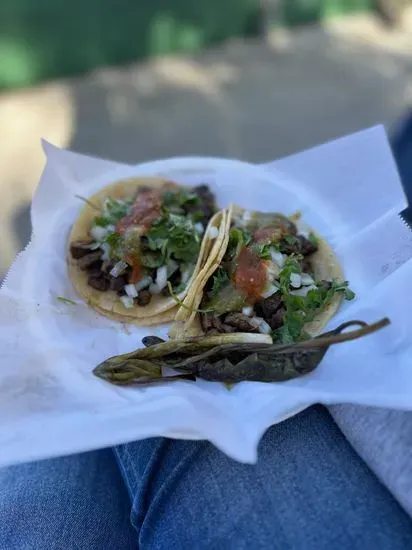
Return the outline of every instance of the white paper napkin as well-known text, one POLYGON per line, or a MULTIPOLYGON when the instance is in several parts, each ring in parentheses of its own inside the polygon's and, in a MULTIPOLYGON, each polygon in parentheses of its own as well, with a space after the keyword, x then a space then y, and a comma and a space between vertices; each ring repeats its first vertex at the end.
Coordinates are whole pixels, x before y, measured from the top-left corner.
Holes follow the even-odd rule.
MULTIPOLYGON (((350 136, 278 162, 270 171, 243 163, 221 159, 175 159, 131 167, 85 157, 45 145, 47 163, 33 201, 32 220, 34 230, 32 242, 14 263, 0 292, 0 465, 77 452, 157 435, 208 439, 233 458, 246 462, 256 461, 258 441, 267 427, 313 403, 351 402, 411 410, 412 378, 409 374, 412 339, 408 330, 408 312, 412 305, 408 284, 412 274, 412 235, 397 216, 405 201, 383 129, 376 128, 350 136), (82 205, 73 195, 88 195, 110 181, 135 174, 163 174, 188 184, 206 181, 214 188, 222 206, 233 200, 244 206, 265 210, 302 210, 305 219, 328 238, 341 259, 358 299, 342 308, 333 324, 357 317, 369 322, 386 315, 392 319, 392 326, 379 334, 331 349, 318 369, 311 375, 282 384, 241 383, 229 392, 221 384, 182 382, 143 389, 114 387, 94 377, 91 369, 105 357, 134 349, 148 330, 125 326, 98 316, 78 299, 67 277, 64 250, 70 226, 82 205), (74 306, 59 302, 58 295, 80 302, 74 306)), ((149 332, 164 335, 167 329, 163 327, 149 332)))

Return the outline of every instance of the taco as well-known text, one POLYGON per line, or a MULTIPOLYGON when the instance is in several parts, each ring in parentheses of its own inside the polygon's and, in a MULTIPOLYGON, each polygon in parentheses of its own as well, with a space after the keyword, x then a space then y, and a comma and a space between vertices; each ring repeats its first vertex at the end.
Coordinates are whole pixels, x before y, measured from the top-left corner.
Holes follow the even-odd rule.
POLYGON ((203 334, 235 333, 266 334, 273 342, 290 343, 317 335, 335 313, 343 297, 350 300, 355 296, 343 279, 342 270, 336 257, 327 242, 301 222, 299 214, 289 217, 282 214, 253 212, 235 207, 226 226, 228 232, 217 255, 202 268, 194 281, 170 331, 172 339, 203 334))
POLYGON ((99 312, 114 319, 143 326, 173 320, 176 313, 176 302, 184 299, 192 281, 196 278, 203 264, 203 259, 221 248, 224 235, 222 223, 226 221, 226 212, 216 212, 215 197, 206 185, 188 188, 157 178, 133 178, 112 183, 89 198, 73 225, 69 239, 68 256, 69 275, 77 292, 88 304, 99 312))

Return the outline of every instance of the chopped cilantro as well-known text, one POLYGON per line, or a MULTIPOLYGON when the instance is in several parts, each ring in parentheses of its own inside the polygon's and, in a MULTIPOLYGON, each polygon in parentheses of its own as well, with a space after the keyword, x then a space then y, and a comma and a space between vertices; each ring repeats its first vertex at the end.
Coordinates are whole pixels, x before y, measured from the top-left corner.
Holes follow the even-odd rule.
POLYGON ((285 324, 281 327, 273 331, 272 334, 273 341, 280 344, 291 344, 295 342, 295 339, 293 335, 292 335, 288 324, 285 324))
POLYGON ((143 266, 151 269, 160 267, 165 264, 165 259, 163 255, 160 251, 154 251, 142 250, 140 257, 140 262, 143 266))
POLYGON ((299 263, 299 256, 292 255, 287 258, 283 267, 279 275, 279 281, 281 290, 284 295, 289 295, 290 278, 291 274, 295 273, 300 274, 301 272, 301 267, 299 263))
POLYGON ((208 218, 202 210, 197 210, 193 212, 190 212, 188 215, 193 222, 193 223, 202 222, 205 224, 209 221, 208 218))
POLYGON ((132 199, 122 200, 115 199, 108 197, 104 203, 104 207, 105 217, 109 219, 111 223, 115 223, 121 219, 128 214, 129 208, 132 203, 132 199))
POLYGON ((301 247, 301 244, 299 240, 295 235, 288 234, 283 236, 279 244, 279 248, 280 252, 287 254, 295 253, 300 251, 301 247))
POLYGON ((229 278, 225 270, 221 267, 220 266, 212 276, 213 284, 211 292, 211 296, 217 296, 220 292, 223 287, 227 285, 229 281, 229 278))
POLYGON ((263 244, 255 244, 254 246, 253 244, 253 249, 259 257, 263 260, 270 260, 271 258, 271 253, 270 251, 271 245, 263 244))
POLYGON ((239 253, 241 248, 248 245, 251 240, 251 235, 247 230, 239 228, 231 228, 229 235, 229 241, 225 257, 231 260, 236 257, 239 253))
POLYGON ((173 286, 173 290, 174 294, 179 294, 183 291, 184 291, 187 285, 187 283, 183 283, 183 282, 178 285, 174 287, 173 286))
POLYGON ((106 227, 111 224, 111 221, 107 217, 101 216, 100 217, 96 217, 94 220, 94 225, 101 227, 106 227))
POLYGON ((314 233, 312 232, 310 232, 308 238, 308 239, 312 245, 317 247, 318 245, 318 240, 314 233))
POLYGON ((169 259, 190 263, 198 256, 200 249, 200 238, 194 227, 193 223, 183 216, 173 214, 169 214, 156 219, 147 233, 148 245, 149 249, 153 251, 160 251, 164 258, 165 262, 169 259))
POLYGON ((107 234, 104 238, 104 242, 105 242, 111 246, 114 247, 118 244, 121 237, 117 233, 113 233, 115 232, 107 234))
POLYGON ((200 204, 200 200, 196 193, 190 190, 186 189, 180 189, 167 191, 163 194, 163 204, 164 208, 168 209, 174 207, 183 207, 187 204, 195 205, 200 204))
POLYGON ((283 236, 283 241, 287 244, 291 246, 293 246, 299 243, 299 239, 294 235, 290 234, 287 234, 283 236))
POLYGON ((343 293, 345 298, 349 300, 353 299, 355 295, 348 287, 348 281, 343 282, 335 280, 330 282, 324 281, 319 282, 317 288, 310 290, 306 296, 298 296, 291 294, 290 285, 290 277, 292 273, 301 273, 301 269, 298 262, 297 257, 290 256, 286 261, 284 266, 279 276, 280 287, 286 310, 284 318, 284 324, 281 328, 274 331, 273 336, 274 340, 283 343, 288 343, 300 340, 307 337, 303 330, 305 324, 314 320, 317 314, 323 310, 326 305, 330 302, 337 293, 343 293))

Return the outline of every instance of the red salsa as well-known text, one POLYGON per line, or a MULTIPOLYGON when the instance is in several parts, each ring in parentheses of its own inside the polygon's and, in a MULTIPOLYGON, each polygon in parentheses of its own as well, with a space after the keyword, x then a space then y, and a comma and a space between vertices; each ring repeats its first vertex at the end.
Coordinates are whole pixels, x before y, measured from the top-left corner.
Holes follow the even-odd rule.
POLYGON ((161 215, 162 197, 162 192, 158 189, 148 189, 140 192, 131 208, 130 214, 121 219, 117 224, 116 231, 119 235, 123 235, 128 228, 132 226, 140 226, 147 230, 154 220, 161 215))
POLYGON ((254 252, 247 247, 243 247, 238 256, 236 263, 236 269, 233 276, 233 282, 236 288, 247 294, 250 303, 255 303, 261 299, 261 294, 267 281, 267 273, 264 261, 254 252))
MULTIPOLYGON (((124 235, 131 227, 140 228, 142 234, 150 227, 154 220, 161 215, 162 197, 162 192, 158 189, 145 189, 140 191, 136 199, 131 207, 130 214, 124 217, 117 223, 116 232, 120 235, 124 235)), ((133 284, 139 281, 142 276, 138 253, 129 252, 125 259, 128 264, 132 266, 132 271, 129 276, 128 282, 133 284)))

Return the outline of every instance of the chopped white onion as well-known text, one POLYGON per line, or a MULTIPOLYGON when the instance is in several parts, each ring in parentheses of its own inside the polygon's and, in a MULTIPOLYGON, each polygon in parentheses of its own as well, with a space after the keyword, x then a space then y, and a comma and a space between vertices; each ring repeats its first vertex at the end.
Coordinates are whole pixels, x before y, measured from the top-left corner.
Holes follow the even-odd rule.
POLYGON ((161 293, 161 288, 160 290, 156 283, 152 283, 149 287, 149 291, 152 295, 156 295, 161 293))
POLYGON ((301 278, 300 274, 296 273, 292 273, 290 276, 290 283, 293 288, 299 288, 301 285, 301 278))
POLYGON ((167 266, 167 274, 169 278, 179 267, 178 263, 173 260, 170 260, 168 265, 167 266))
POLYGON ((185 284, 186 283, 188 282, 193 272, 193 267, 195 266, 189 266, 182 272, 181 277, 181 282, 185 284))
POLYGON ((253 315, 254 311, 252 306, 246 306, 242 308, 242 314, 247 316, 249 317, 253 315))
POLYGON ((98 241, 100 241, 104 238, 107 233, 107 228, 99 226, 93 226, 90 231, 90 234, 92 238, 98 241))
POLYGON ((134 303, 133 298, 127 295, 125 296, 121 296, 120 299, 124 306, 129 309, 130 307, 131 309, 134 305, 134 303))
POLYGON ((201 235, 203 234, 205 230, 204 225, 200 222, 196 222, 194 226, 196 231, 199 235, 201 235))
POLYGON ((167 266, 162 266, 157 269, 155 282, 160 291, 164 289, 166 287, 168 274, 167 273, 167 266))
POLYGON ((107 243, 102 243, 101 248, 103 251, 102 260, 104 261, 108 261, 110 258, 111 246, 107 243))
POLYGON ((262 321, 259 325, 259 332, 263 334, 270 334, 272 329, 271 328, 269 324, 266 321, 262 320, 262 321))
POLYGON ((263 318, 255 316, 251 318, 251 322, 256 326, 260 333, 264 334, 268 334, 272 331, 270 326, 263 318))
POLYGON ((219 231, 217 227, 211 226, 208 231, 208 236, 211 240, 215 239, 219 235, 219 231))
POLYGON ((136 289, 138 292, 143 289, 149 286, 153 282, 151 277, 147 276, 146 276, 137 283, 134 285, 136 289))
POLYGON ((127 295, 132 298, 136 298, 138 296, 138 292, 134 284, 126 284, 124 287, 124 289, 127 295))
POLYGON ((310 274, 306 273, 302 273, 301 276, 301 284, 304 286, 313 285, 314 283, 314 281, 310 274))
POLYGON ((271 261, 265 261, 266 273, 267 271, 266 276, 267 280, 269 283, 273 281, 279 277, 281 269, 277 264, 271 261))
POLYGON ((280 290, 278 286, 274 284, 270 284, 261 294, 262 298, 266 299, 267 298, 268 298, 280 290))
POLYGON ((273 262, 276 263, 281 269, 284 265, 285 259, 285 256, 280 252, 275 249, 276 248, 271 247, 270 250, 270 254, 273 262))
POLYGON ((292 295, 304 297, 307 296, 307 295, 309 291, 318 288, 314 285, 310 285, 308 286, 302 286, 301 288, 294 290, 293 290, 289 293, 292 295))
POLYGON ((116 226, 112 224, 111 224, 106 227, 107 234, 108 233, 112 233, 116 231, 116 226))
POLYGON ((126 269, 128 264, 122 260, 121 260, 117 262, 112 269, 111 268, 110 275, 115 278, 116 278, 126 269))

